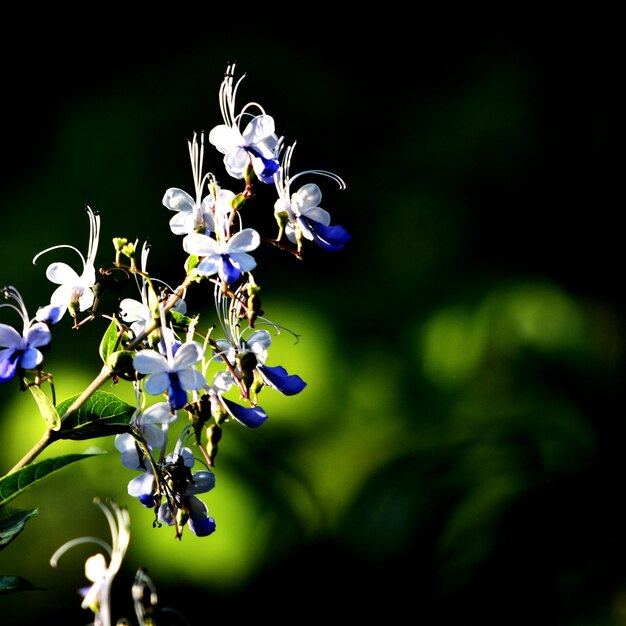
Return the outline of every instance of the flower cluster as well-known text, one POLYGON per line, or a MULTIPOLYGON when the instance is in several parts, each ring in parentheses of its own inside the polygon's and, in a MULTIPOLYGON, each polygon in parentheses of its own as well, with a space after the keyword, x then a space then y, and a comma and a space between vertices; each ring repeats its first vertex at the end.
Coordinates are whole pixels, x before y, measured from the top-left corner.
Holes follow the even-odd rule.
MULTIPOLYGON (((284 328, 266 317, 260 302, 260 287, 254 276, 259 248, 265 242, 301 259, 307 241, 329 251, 340 250, 351 238, 343 226, 331 224, 330 214, 320 206, 322 194, 317 184, 294 185, 305 175, 326 177, 345 189, 345 182, 337 175, 322 169, 290 173, 295 144, 287 146, 276 133, 274 120, 258 103, 248 103, 239 110, 235 98, 243 76, 235 82, 233 65, 229 66, 219 89, 219 100, 223 121, 208 133, 208 142, 222 155, 226 174, 244 187, 237 191, 222 186, 213 172, 204 172, 205 134, 195 135, 188 143, 193 183, 193 193, 174 187, 166 189, 161 204, 173 214, 168 222, 172 234, 181 238, 184 278, 175 289, 148 272, 149 245, 119 237, 113 239, 115 259, 111 266, 95 269, 100 235, 100 215, 87 206, 90 229, 86 256, 71 245, 56 245, 38 253, 32 261, 58 248, 70 248, 78 254, 83 268, 77 271, 63 262, 48 264, 46 276, 57 288, 31 321, 19 293, 11 286, 3 292, 18 305, 6 305, 16 310, 23 320, 23 332, 0 323, 0 381, 6 382, 17 376, 25 384, 27 370, 36 371, 35 385, 41 376, 42 348, 51 341, 51 329, 68 311, 75 329, 94 320, 107 319, 109 323, 99 350, 104 363, 102 380, 127 381, 134 386, 136 404, 124 429, 116 423, 115 444, 124 466, 137 473, 128 483, 128 493, 155 513, 155 524, 173 526, 179 539, 186 525, 197 536, 211 535, 217 525, 198 495, 210 491, 215 485, 215 460, 226 422, 235 422, 251 429, 261 426, 269 417, 259 404, 259 395, 265 387, 289 397, 304 391, 306 382, 271 359, 272 336, 284 328), (272 210, 278 227, 277 237, 263 237, 254 227, 244 226, 245 206, 254 199, 253 187, 257 184, 273 186, 278 194, 272 210), (215 305, 215 319, 202 326, 198 315, 189 315, 185 300, 188 290, 209 287, 208 300, 215 305), (184 412, 188 421, 170 447, 170 427, 184 412), (106 315, 99 307, 107 290, 115 295, 115 311, 106 315), (139 295, 119 295, 127 286, 136 287, 139 295)), ((79 410, 83 397, 67 413, 79 410)))

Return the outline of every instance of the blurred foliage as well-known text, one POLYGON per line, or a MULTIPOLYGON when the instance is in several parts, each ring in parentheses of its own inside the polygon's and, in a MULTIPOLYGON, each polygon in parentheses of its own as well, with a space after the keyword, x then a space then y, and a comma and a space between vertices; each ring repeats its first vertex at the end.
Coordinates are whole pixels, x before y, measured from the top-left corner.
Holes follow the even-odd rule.
MULTIPOLYGON (((312 47, 223 35, 177 45, 126 42, 48 50, 35 85, 24 67, 12 68, 15 90, 4 148, 10 159, 2 177, 3 227, 0 236, 0 284, 15 284, 32 312, 48 298, 44 258, 32 266, 33 254, 54 243, 86 244, 87 223, 82 208, 87 203, 102 214, 101 263, 112 257, 111 236, 151 239, 150 271, 174 283, 185 260, 160 200, 167 186, 191 187, 186 140, 220 122, 217 91, 226 63, 235 58, 245 77, 238 98, 259 101, 277 120, 278 130, 299 143, 292 170, 323 167, 347 179, 346 192, 323 186, 323 207, 354 236, 346 249, 329 255, 308 247, 301 263, 268 247, 256 273, 267 316, 301 335, 297 344, 288 332, 277 338, 272 357, 308 382, 306 391, 294 398, 261 396, 270 419, 257 431, 229 427, 219 448, 216 488, 206 499, 218 531, 205 540, 151 528, 151 513, 130 501, 132 528, 126 578, 141 564, 151 572, 164 603, 185 613, 192 621, 270 616, 275 623, 293 622, 292 605, 312 619, 404 619, 407 612, 420 624, 485 624, 618 625, 626 623, 626 522, 620 503, 624 476, 624 313, 621 292, 621 231, 614 224, 623 138, 623 108, 616 81, 623 19, 594 21, 587 17, 573 28, 565 18, 553 27, 485 32, 424 21, 419 27, 367 20, 379 33, 369 45, 352 45, 333 28, 312 47), (22 105, 41 93, 35 113, 22 105)), ((21 505, 40 509, 19 540, 2 552, 1 569, 48 589, 0 599, 0 614, 16 626, 50 615, 83 624, 89 616, 78 607, 84 555, 68 555, 56 571, 47 571, 47 558, 65 540, 105 528, 90 499, 109 494, 125 504, 128 476, 109 441, 102 441, 108 454, 67 469, 23 498, 21 505)), ((99 370, 97 346, 105 327, 93 324, 77 333, 68 326, 56 329, 46 367, 54 372, 59 400, 78 392, 99 370)), ((32 398, 7 385, 0 389, 0 433, 6 470, 38 439, 43 429, 32 398)), ((271 194, 260 189, 250 220, 272 231, 271 194)), ((54 453, 83 452, 80 442, 62 442, 54 453)), ((219 154, 206 157, 224 184, 219 154)))

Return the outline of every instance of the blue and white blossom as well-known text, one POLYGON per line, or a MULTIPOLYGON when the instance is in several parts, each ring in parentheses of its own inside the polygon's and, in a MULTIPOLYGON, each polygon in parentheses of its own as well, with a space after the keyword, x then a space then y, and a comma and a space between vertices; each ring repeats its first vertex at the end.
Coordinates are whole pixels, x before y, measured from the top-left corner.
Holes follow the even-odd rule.
POLYGON ((88 249, 86 258, 74 245, 62 244, 45 249, 33 258, 33 265, 40 256, 50 251, 62 248, 68 248, 75 251, 79 255, 83 266, 80 275, 70 266, 63 262, 56 262, 49 265, 46 271, 47 278, 55 284, 59 285, 51 296, 49 305, 39 309, 36 316, 38 320, 53 323, 58 322, 68 309, 71 316, 76 319, 78 313, 90 309, 94 303, 95 298, 93 290, 96 283, 95 258, 97 253, 100 233, 100 216, 87 206, 87 212, 90 224, 90 231, 88 249))
POLYGON ((182 533, 182 526, 188 523, 190 530, 197 536, 207 536, 215 531, 216 526, 214 518, 208 516, 208 509, 206 505, 197 495, 211 490, 215 485, 215 475, 207 469, 191 473, 195 460, 191 449, 183 445, 190 432, 189 426, 181 434, 173 452, 167 456, 162 466, 165 480, 168 486, 168 495, 166 499, 161 505, 158 512, 159 521, 170 526, 177 526, 177 533, 182 533))
MULTIPOLYGON (((168 439, 168 428, 178 417, 176 412, 172 410, 168 402, 157 402, 144 410, 141 405, 141 392, 136 384, 137 408, 129 424, 140 433, 145 442, 153 461, 158 464, 164 458, 168 439)), ((156 479, 153 466, 145 454, 138 449, 137 442, 134 436, 129 433, 115 435, 115 448, 120 452, 122 464, 129 469, 142 472, 128 483, 128 494, 138 498, 143 505, 150 508, 155 505, 154 497, 156 485, 156 479)))
POLYGON ((256 428, 263 424, 268 418, 267 413, 259 406, 244 406, 232 400, 222 397, 236 384, 230 372, 226 371, 217 373, 214 377, 213 382, 209 388, 208 393, 211 408, 211 412, 217 423, 227 421, 231 418, 243 425, 250 428, 256 428))
POLYGON ((231 176, 238 179, 248 178, 251 169, 257 178, 264 183, 271 184, 279 167, 278 154, 282 140, 276 135, 274 119, 257 103, 247 103, 240 112, 236 114, 236 92, 245 74, 234 84, 234 65, 228 67, 225 77, 220 88, 220 106, 224 123, 213 128, 209 135, 209 141, 224 155, 224 163, 227 173, 231 176), (254 109, 258 110, 259 115, 253 115, 250 111, 254 109), (245 127, 240 130, 245 122, 245 127))
POLYGON ((51 334, 47 324, 30 320, 22 297, 15 287, 8 286, 2 290, 4 296, 15 300, 18 305, 5 303, 0 304, 0 308, 8 307, 16 311, 22 319, 22 330, 21 334, 11 326, 0 322, 0 352, 0 383, 11 381, 19 370, 30 370, 39 367, 43 360, 43 354, 39 349, 49 344, 51 340, 51 334))
POLYGON ((168 402, 174 411, 183 408, 187 402, 187 392, 198 391, 207 385, 204 375, 194 366, 203 359, 204 352, 201 345, 193 341, 182 343, 174 356, 168 343, 168 354, 164 355, 154 350, 147 349, 137 352, 133 359, 134 367, 139 373, 147 375, 143 385, 146 392, 151 395, 167 394, 168 402))
POLYGON ((224 297, 223 292, 216 287, 214 291, 215 306, 218 312, 219 320, 225 339, 216 339, 217 354, 220 359, 224 359, 230 364, 230 371, 236 375, 249 394, 250 388, 255 387, 266 385, 288 396, 298 394, 306 387, 306 383, 297 375, 290 375, 283 366, 267 366, 268 351, 272 342, 271 334, 267 330, 261 329, 253 330, 246 338, 245 333, 250 328, 241 329, 240 319, 244 316, 242 295, 244 287, 238 288, 232 301, 224 297))
POLYGON ((215 230, 213 216, 217 205, 226 205, 230 211, 230 204, 235 195, 232 191, 220 188, 211 173, 203 174, 204 144, 204 134, 199 145, 195 133, 193 140, 188 143, 191 162, 195 197, 183 190, 175 187, 167 189, 162 200, 163 205, 176 213, 170 220, 170 229, 176 235, 186 235, 194 232, 208 235, 215 230), (203 197, 205 183, 208 187, 208 193, 203 197))
POLYGON ((286 148, 283 156, 280 169, 275 178, 275 185, 279 196, 274 205, 274 212, 281 229, 279 233, 279 240, 282 235, 283 230, 288 239, 297 246, 297 251, 301 251, 303 240, 313 241, 321 248, 331 251, 343 248, 352 237, 344 227, 339 225, 330 225, 331 219, 330 214, 319 206, 321 201, 322 195, 320 188, 314 183, 306 184, 296 191, 292 191, 291 187, 294 181, 304 175, 321 175, 335 180, 341 189, 345 189, 345 184, 342 178, 335 174, 324 170, 306 170, 290 177, 289 170, 295 144, 286 148))
POLYGON ((257 231, 251 228, 247 228, 235 233, 231 238, 218 240, 202 234, 193 234, 186 236, 183 242, 183 247, 188 254, 198 256, 201 260, 195 269, 200 275, 211 276, 217 274, 224 283, 231 284, 237 281, 242 273, 252 271, 256 266, 256 260, 248 253, 259 247, 261 240, 257 231))

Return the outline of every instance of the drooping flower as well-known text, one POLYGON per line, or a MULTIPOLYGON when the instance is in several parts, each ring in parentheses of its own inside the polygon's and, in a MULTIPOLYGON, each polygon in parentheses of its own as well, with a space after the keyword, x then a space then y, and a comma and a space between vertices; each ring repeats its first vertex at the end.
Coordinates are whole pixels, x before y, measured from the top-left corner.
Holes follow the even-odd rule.
POLYGON ((80 590, 83 599, 81 604, 82 608, 91 610, 94 614, 94 626, 111 626, 111 589, 113 581, 121 566, 130 541, 130 517, 126 507, 121 507, 113 500, 108 501, 108 506, 97 498, 93 501, 104 513, 108 521, 111 533, 111 545, 97 538, 91 537, 82 537, 69 541, 55 551, 50 560, 51 567, 56 567, 59 559, 69 548, 85 543, 95 543, 105 550, 109 557, 108 565, 105 556, 100 552, 88 558, 85 564, 85 574, 91 585, 80 590))
POLYGON ((39 349, 49 344, 51 340, 51 335, 48 325, 42 322, 35 322, 30 320, 22 297, 15 287, 8 286, 2 290, 4 296, 15 300, 17 305, 4 303, 0 304, 0 308, 5 307, 15 309, 22 319, 23 326, 21 335, 13 327, 0 322, 0 351, 0 382, 4 383, 12 380, 18 371, 34 369, 40 366, 43 360, 43 354, 39 349))
POLYGON ((251 168, 259 180, 267 184, 272 183, 280 165, 277 156, 282 140, 275 134, 275 123, 273 117, 267 115, 262 107, 257 103, 248 103, 237 115, 235 106, 237 90, 245 74, 234 84, 234 65, 228 67, 219 94, 221 112, 225 123, 214 127, 209 134, 209 141, 224 155, 224 163, 227 173, 237 179, 247 179, 251 168), (260 113, 256 116, 249 112, 254 108, 260 113), (247 118, 250 118, 242 132, 241 127, 247 118))
POLYGON ((152 395, 167 393, 168 401, 173 410, 177 410, 185 406, 187 402, 187 392, 200 390, 207 384, 203 375, 195 366, 203 357, 204 352, 201 345, 196 342, 190 341, 182 344, 173 356, 170 344, 166 342, 168 348, 166 355, 151 349, 142 350, 136 353, 133 360, 134 366, 139 373, 147 375, 143 384, 146 392, 152 395))
POLYGON ((297 375, 289 375, 286 369, 281 366, 266 366, 268 351, 272 341, 270 333, 266 330, 255 330, 245 340, 240 334, 235 344, 231 344, 228 340, 219 339, 215 342, 221 351, 243 379, 249 378, 248 388, 252 386, 256 372, 262 383, 276 390, 285 395, 291 396, 301 392, 307 384, 297 375))
POLYGON ((283 231, 291 242, 297 245, 299 253, 304 239, 314 242, 323 249, 331 251, 343 248, 352 237, 344 227, 339 225, 330 225, 331 220, 330 214, 319 206, 322 195, 320 188, 314 183, 306 184, 297 191, 291 192, 291 184, 298 178, 307 174, 314 174, 328 177, 336 181, 341 189, 345 189, 345 183, 340 177, 333 173, 323 170, 309 170, 301 172, 293 176, 289 175, 290 164, 295 144, 286 149, 281 163, 281 167, 275 178, 275 184, 279 197, 275 203, 274 212, 280 228, 278 238, 281 238, 283 231))
POLYGON ((178 537, 182 532, 182 527, 188 523, 191 531, 198 536, 206 536, 214 532, 216 527, 215 520, 208 515, 208 509, 205 503, 197 497, 197 494, 206 493, 215 486, 215 475, 206 469, 192 473, 191 468, 196 464, 191 449, 184 446, 184 442, 190 435, 192 427, 188 426, 181 434, 174 450, 161 465, 164 479, 168 485, 167 496, 159 509, 158 520, 170 526, 176 525, 178 537))
POLYGON ((235 383, 231 373, 228 371, 217 373, 214 377, 212 385, 208 389, 208 396, 211 409, 211 413, 217 423, 221 423, 231 418, 243 425, 250 428, 256 428, 262 425, 268 418, 266 412, 259 406, 246 407, 229 399, 222 397, 235 383))
MULTIPOLYGON (((267 366, 268 351, 273 339, 267 330, 255 330, 245 337, 245 333, 249 328, 241 329, 240 319, 244 316, 242 295, 246 286, 241 286, 236 290, 234 298, 226 298, 221 290, 216 286, 214 295, 219 322, 225 338, 216 340, 217 356, 228 362, 231 372, 235 374, 249 399, 265 385, 289 396, 299 393, 305 388, 306 384, 298 375, 290 375, 283 366, 267 366)), ((265 319, 266 323, 273 324, 265 319)))
POLYGON ((34 265, 38 258, 45 253, 56 249, 67 248, 74 250, 80 256, 83 266, 80 276, 72 267, 63 262, 56 262, 49 265, 46 271, 47 278, 58 286, 51 296, 49 305, 39 309, 36 316, 37 320, 52 323, 58 322, 68 309, 75 321, 78 314, 92 307, 95 299, 93 288, 96 282, 95 261, 99 240, 100 228, 100 216, 89 207, 86 208, 90 224, 90 231, 87 258, 76 248, 68 244, 61 244, 46 249, 36 255, 33 259, 34 265))
MULTIPOLYGON (((147 453, 152 456, 152 460, 156 465, 164 458, 169 424, 173 423, 177 418, 176 412, 172 410, 168 402, 162 402, 156 403, 144 410, 141 405, 141 392, 136 386, 137 408, 131 420, 131 424, 142 436, 148 448, 147 453)), ((139 500, 145 507, 152 508, 155 504, 155 498, 156 478, 151 460, 146 457, 146 452, 139 449, 135 437, 128 433, 115 435, 115 447, 120 452, 122 464, 129 469, 142 472, 128 483, 128 493, 139 500)))

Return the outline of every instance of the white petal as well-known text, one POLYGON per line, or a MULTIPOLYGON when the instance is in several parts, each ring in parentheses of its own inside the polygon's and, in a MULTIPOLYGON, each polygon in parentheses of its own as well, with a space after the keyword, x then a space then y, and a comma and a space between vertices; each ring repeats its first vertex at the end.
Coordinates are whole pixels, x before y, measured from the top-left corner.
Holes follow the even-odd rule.
POLYGON ((183 249, 189 254, 201 257, 211 254, 219 254, 219 248, 216 240, 206 235, 198 233, 193 233, 186 236, 183 240, 183 249))
POLYGON ((131 298, 124 298, 119 305, 119 317, 125 322, 129 323, 141 320, 144 321, 151 318, 149 308, 141 302, 131 298))
POLYGON ((195 364, 202 359, 204 352, 202 347, 199 343, 191 341, 184 344, 178 349, 174 358, 174 364, 173 368, 176 372, 181 369, 195 364))
POLYGON ((231 253, 229 256, 232 262, 240 271, 244 272, 248 272, 256 267, 256 263, 255 259, 251 256, 244 252, 240 252, 236 253, 231 253))
POLYGON ((10 348, 16 348, 21 346, 23 338, 14 328, 5 324, 0 324, 0 346, 10 348))
POLYGON ((177 418, 177 414, 173 413, 168 402, 160 402, 154 404, 144 411, 142 415, 142 423, 147 424, 168 424, 174 422, 177 418))
POLYGON ((325 225, 329 225, 331 219, 329 213, 323 209, 319 207, 313 207, 313 208, 301 211, 301 215, 308 218, 325 225))
POLYGON ((46 273, 46 277, 52 282, 59 285, 70 284, 74 284, 79 282, 79 276, 72 267, 62 262, 55 262, 48 266, 46 273))
POLYGON ((227 247, 228 252, 231 254, 235 252, 247 252, 255 249, 260 245, 261 241, 260 236, 256 230, 250 228, 246 228, 237 233, 228 240, 227 247))
POLYGON ((160 372, 149 375, 144 382, 144 390, 151 395, 159 395, 169 389, 169 374, 166 372, 160 372))
POLYGON ((88 558, 85 564, 85 577, 92 582, 96 582, 100 580, 105 576, 107 569, 107 565, 106 560, 103 554, 99 553, 88 558))
POLYGON ((235 147, 228 151, 228 152, 224 158, 224 164, 229 175, 239 179, 243 178, 250 159, 248 152, 244 149, 240 147, 235 147))
POLYGON ((187 391, 198 391, 207 385, 206 380, 200 371, 196 369, 189 368, 178 371, 178 374, 180 383, 183 389, 187 391))
POLYGON ((142 350, 135 355, 133 361, 134 366, 137 371, 143 374, 150 374, 169 371, 168 363, 165 357, 159 353, 153 350, 142 350))
POLYGON ((237 129, 224 125, 218 125, 211 130, 208 138, 210 143, 214 145, 220 152, 225 153, 235 146, 243 143, 241 135, 237 129))
POLYGON ((195 206, 195 202, 191 196, 186 192, 178 188, 171 188, 166 191, 162 201, 163 205, 169 209, 174 211, 187 212, 192 212, 195 206))
POLYGON ((320 188, 315 183, 309 183, 300 188, 297 192, 292 195, 292 204, 295 203, 301 212, 305 211, 318 205, 321 201, 322 196, 320 188))
POLYGON ((275 130, 275 123, 273 117, 269 115, 260 115, 253 118, 247 125, 242 134, 246 144, 254 144, 274 134, 275 130))

